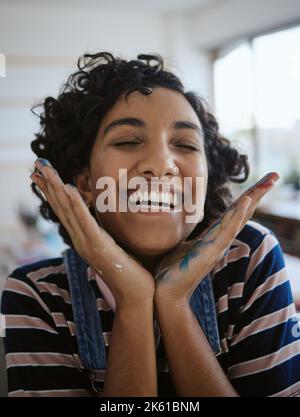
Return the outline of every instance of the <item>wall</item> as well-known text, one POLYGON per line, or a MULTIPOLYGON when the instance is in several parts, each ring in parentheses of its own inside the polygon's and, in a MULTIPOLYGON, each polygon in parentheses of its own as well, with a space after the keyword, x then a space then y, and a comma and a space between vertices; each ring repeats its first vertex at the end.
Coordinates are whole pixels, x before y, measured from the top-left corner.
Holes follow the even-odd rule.
POLYGON ((6 78, 0 78, 0 167, 1 183, 0 228, 1 232, 0 243, 4 235, 10 236, 16 229, 14 208, 18 202, 30 200, 30 204, 36 204, 36 198, 30 198, 28 174, 34 158, 28 146, 38 126, 38 120, 30 113, 30 107, 46 95, 57 94, 59 87, 68 74, 74 70, 76 61, 79 55, 86 51, 108 50, 126 57, 134 57, 141 52, 159 52, 166 58, 167 66, 177 72, 187 87, 198 92, 213 106, 212 62, 209 51, 227 44, 233 40, 282 25, 300 20, 300 0, 211 0, 207 5, 185 13, 181 12, 160 14, 156 9, 152 11, 101 8, 84 2, 69 7, 56 3, 7 3, 0 5, 0 51, 6 55, 7 61, 6 78))
POLYGON ((0 182, 2 203, 0 207, 0 242, 14 234, 19 227, 15 220, 16 205, 25 201, 30 204, 37 204, 35 196, 30 197, 29 184, 29 173, 34 157, 30 149, 30 142, 38 128, 38 120, 30 111, 31 106, 37 103, 45 96, 57 94, 59 88, 68 75, 75 70, 78 56, 85 52, 93 52, 101 50, 107 50, 125 57, 135 57, 138 53, 157 52, 164 55, 167 49, 165 43, 165 33, 161 16, 154 12, 136 12, 131 10, 99 9, 96 4, 85 7, 80 4, 74 7, 67 7, 62 5, 24 3, 0 5, 0 50, 7 58, 6 78, 0 78, 0 182))
POLYGON ((199 48, 208 49, 224 46, 234 39, 238 39, 245 36, 254 35, 260 32, 268 31, 278 27, 296 22, 300 23, 300 4, 299 0, 228 0, 220 2, 213 7, 209 7, 205 10, 191 12, 186 17, 189 29, 189 36, 190 42, 196 42, 199 48))

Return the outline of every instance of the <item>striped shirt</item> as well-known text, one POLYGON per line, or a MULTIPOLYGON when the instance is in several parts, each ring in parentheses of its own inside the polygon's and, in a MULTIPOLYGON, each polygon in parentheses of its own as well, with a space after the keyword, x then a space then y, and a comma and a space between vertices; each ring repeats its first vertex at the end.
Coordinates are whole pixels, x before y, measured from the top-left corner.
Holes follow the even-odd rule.
MULTIPOLYGON (((273 232, 253 221, 249 221, 231 244, 228 252, 212 269, 213 286, 222 352, 217 358, 223 370, 240 396, 300 396, 300 332, 281 246, 273 232)), ((40 261, 14 270, 7 280, 2 296, 1 311, 6 320, 6 332, 4 340, 6 354, 9 396, 92 396, 91 382, 83 368, 79 355, 67 277, 62 257, 40 261)), ((95 293, 108 357, 109 343, 114 317, 114 308, 105 297, 97 280, 90 274, 90 283, 95 293)), ((177 396, 168 366, 162 337, 157 347, 158 396, 177 396)), ((106 371, 97 371, 96 379, 101 387, 104 383, 106 371)))

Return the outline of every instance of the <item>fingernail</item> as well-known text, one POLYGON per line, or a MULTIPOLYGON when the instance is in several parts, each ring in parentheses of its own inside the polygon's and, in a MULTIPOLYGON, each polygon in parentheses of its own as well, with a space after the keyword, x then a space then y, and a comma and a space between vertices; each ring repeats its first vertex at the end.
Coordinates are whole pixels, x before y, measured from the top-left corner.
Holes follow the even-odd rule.
POLYGON ((269 173, 267 174, 261 179, 257 182, 257 185, 260 185, 265 183, 269 177, 269 173))
POLYGON ((34 177, 34 175, 39 177, 44 178, 44 176, 42 172, 36 167, 35 167, 31 173, 30 176, 31 180, 33 175, 34 177))
POLYGON ((275 185, 275 184, 278 180, 280 178, 278 173, 274 172, 273 172, 265 175, 257 184, 258 187, 263 188, 267 188, 267 187, 275 185))
POLYGON ((276 185, 277 182, 279 178, 275 179, 273 179, 271 180, 272 184, 272 185, 276 185))
POLYGON ((53 168, 50 162, 46 159, 42 158, 39 158, 35 161, 41 164, 43 166, 47 166, 53 168))
POLYGON ((273 175, 272 180, 274 184, 280 179, 280 177, 278 173, 273 173, 273 175))

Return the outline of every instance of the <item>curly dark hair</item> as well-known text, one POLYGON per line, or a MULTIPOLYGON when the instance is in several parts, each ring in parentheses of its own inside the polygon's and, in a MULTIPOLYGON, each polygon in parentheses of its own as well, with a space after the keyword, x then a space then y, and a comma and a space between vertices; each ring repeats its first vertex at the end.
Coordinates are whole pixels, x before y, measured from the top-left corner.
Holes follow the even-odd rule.
MULTIPOLYGON (((204 140, 208 166, 208 183, 204 218, 195 228, 189 238, 193 237, 221 215, 232 201, 232 196, 228 182, 243 182, 248 178, 249 172, 248 158, 232 147, 229 140, 220 135, 218 124, 214 116, 207 110, 208 106, 205 101, 193 92, 185 91, 182 82, 171 72, 164 70, 164 63, 161 55, 138 55, 137 60, 125 60, 106 52, 101 52, 94 54, 85 54, 78 59, 78 70, 69 76, 66 83, 60 89, 58 98, 48 97, 38 106, 42 107, 42 111, 39 115, 41 128, 31 143, 32 150, 39 157, 48 159, 61 177, 64 183, 73 183, 73 178, 89 165, 91 152, 102 118, 115 103, 122 94, 126 93, 125 98, 133 91, 138 91, 145 95, 150 94, 155 87, 165 87, 182 93, 191 105, 198 116, 204 132, 204 140)), ((48 202, 44 199, 33 182, 31 186, 34 193, 41 199, 40 212, 43 217, 59 224, 59 232, 66 244, 73 246, 68 234, 58 219, 48 202)), ((32 110, 35 115, 34 110, 37 106, 33 106, 32 110)))

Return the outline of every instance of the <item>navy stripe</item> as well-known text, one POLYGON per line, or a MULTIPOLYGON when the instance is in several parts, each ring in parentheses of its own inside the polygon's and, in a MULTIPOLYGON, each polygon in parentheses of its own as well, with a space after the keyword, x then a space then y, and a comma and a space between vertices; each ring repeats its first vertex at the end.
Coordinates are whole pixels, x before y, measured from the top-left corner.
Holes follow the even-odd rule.
POLYGON ((271 314, 283 309, 292 303, 293 299, 292 298, 291 289, 289 281, 287 281, 268 292, 263 295, 256 300, 251 307, 249 307, 246 311, 241 313, 239 320, 236 326, 236 333, 244 327, 252 323, 253 321, 263 317, 268 314, 271 314))
POLYGON ((295 322, 291 320, 288 321, 248 337, 230 347, 231 354, 230 357, 230 366, 242 362, 273 353, 296 340, 292 331, 295 322))
POLYGON ((283 269, 285 266, 283 255, 280 249, 279 245, 276 245, 264 258, 260 263, 254 270, 251 275, 248 279, 245 285, 244 295, 246 303, 250 296, 254 290, 263 283, 269 276, 273 275, 283 269))
POLYGON ((13 391, 21 389, 26 390, 75 389, 89 389, 89 381, 87 375, 83 372, 81 372, 76 368, 60 366, 47 367, 47 378, 45 378, 45 370, 43 366, 36 366, 32 367, 12 367, 8 369, 9 390, 13 391), (26 382, 26 387, 21 383, 25 380, 26 382), (28 373, 32 376, 28 379, 28 373))
POLYGON ((231 379, 231 382, 237 391, 242 396, 270 396, 280 392, 299 381, 300 369, 300 353, 298 355, 279 365, 268 370, 244 377, 231 379))

